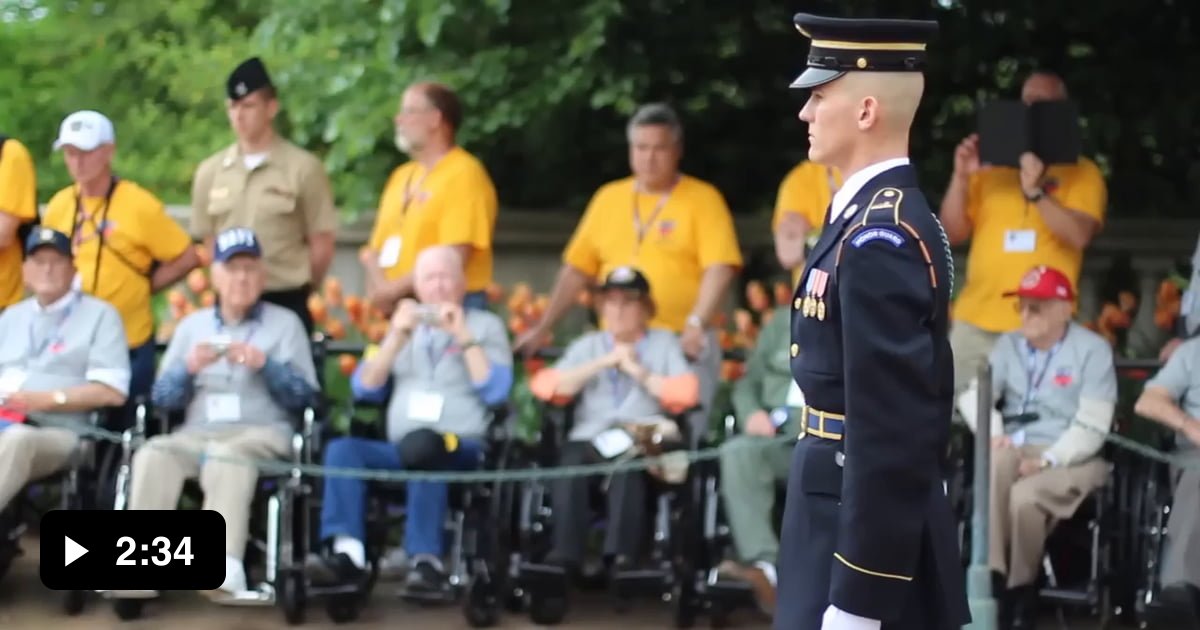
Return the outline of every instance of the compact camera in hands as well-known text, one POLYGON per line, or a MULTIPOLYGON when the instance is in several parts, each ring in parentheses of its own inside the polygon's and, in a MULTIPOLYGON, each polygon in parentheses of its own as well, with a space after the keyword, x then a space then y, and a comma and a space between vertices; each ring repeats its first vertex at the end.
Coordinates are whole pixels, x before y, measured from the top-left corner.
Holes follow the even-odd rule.
POLYGON ((417 315, 417 319, 419 323, 434 326, 440 325, 443 319, 439 307, 436 305, 423 304, 418 306, 417 315))

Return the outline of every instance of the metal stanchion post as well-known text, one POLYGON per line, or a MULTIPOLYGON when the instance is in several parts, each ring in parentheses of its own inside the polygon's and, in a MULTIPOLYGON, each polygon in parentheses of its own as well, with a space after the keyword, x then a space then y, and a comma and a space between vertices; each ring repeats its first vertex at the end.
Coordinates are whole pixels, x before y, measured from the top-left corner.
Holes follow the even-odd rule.
POLYGON ((978 399, 975 434, 973 504, 971 534, 971 562, 967 574, 967 592, 972 621, 965 629, 974 630, 995 630, 997 626, 996 601, 992 594, 991 574, 988 559, 990 488, 991 425, 990 418, 993 406, 991 368, 989 362, 985 362, 978 375, 978 399))

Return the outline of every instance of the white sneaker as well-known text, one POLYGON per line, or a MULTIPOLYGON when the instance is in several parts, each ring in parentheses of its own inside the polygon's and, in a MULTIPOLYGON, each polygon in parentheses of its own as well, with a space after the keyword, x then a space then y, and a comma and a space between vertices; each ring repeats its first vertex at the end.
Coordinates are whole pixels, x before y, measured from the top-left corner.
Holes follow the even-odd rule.
POLYGON ((227 556, 226 561, 226 575, 224 581, 218 589, 204 592, 210 597, 215 600, 225 600, 237 595, 247 590, 246 576, 243 563, 240 560, 227 556))

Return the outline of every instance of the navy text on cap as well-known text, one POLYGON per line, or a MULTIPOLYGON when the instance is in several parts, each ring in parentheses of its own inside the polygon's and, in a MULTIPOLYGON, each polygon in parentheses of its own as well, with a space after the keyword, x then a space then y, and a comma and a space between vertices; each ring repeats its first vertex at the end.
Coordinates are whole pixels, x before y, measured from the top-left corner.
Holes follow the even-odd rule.
POLYGON ((228 78, 226 88, 228 98, 237 101, 259 89, 273 85, 265 66, 259 57, 254 57, 244 61, 235 68, 228 78))
POLYGON ((236 227, 228 229, 217 235, 214 245, 214 260, 218 262, 225 262, 235 256, 243 254, 261 258, 262 253, 260 245, 253 231, 247 228, 236 227))
POLYGON ((26 239, 25 248, 26 255, 30 255, 35 251, 43 247, 50 247, 68 257, 73 257, 72 245, 69 237, 63 233, 47 227, 38 227, 33 230, 26 239))
POLYGON ((795 16, 794 23, 801 34, 812 40, 806 70, 791 84, 791 88, 808 89, 830 82, 851 71, 898 72, 920 72, 926 67, 926 44, 938 31, 937 21, 920 20, 831 18, 801 13, 795 16))

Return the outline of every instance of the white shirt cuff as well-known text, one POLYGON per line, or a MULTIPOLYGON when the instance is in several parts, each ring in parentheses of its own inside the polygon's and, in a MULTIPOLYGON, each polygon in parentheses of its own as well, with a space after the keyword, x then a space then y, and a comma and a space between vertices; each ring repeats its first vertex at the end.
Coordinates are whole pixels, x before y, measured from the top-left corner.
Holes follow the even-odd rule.
POLYGON ((821 630, 881 630, 881 621, 858 616, 841 610, 831 604, 824 613, 821 630))
POLYGON ((128 395, 131 376, 130 371, 111 368, 91 368, 86 371, 85 377, 87 381, 100 383, 110 387, 119 392, 124 396, 128 395))

